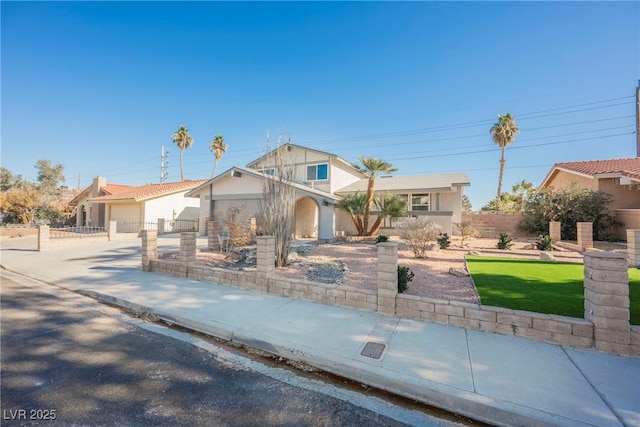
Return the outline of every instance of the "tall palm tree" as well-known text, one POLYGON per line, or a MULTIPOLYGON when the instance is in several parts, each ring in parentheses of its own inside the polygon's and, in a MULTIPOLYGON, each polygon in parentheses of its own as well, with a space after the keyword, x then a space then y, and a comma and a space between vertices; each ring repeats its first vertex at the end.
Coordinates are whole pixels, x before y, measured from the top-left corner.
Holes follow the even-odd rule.
POLYGON ((519 130, 514 118, 508 112, 502 115, 498 115, 498 121, 490 128, 490 133, 494 142, 501 147, 500 171, 497 194, 497 199, 500 199, 503 178, 505 161, 505 150, 506 146, 514 142, 515 137, 519 130))
POLYGON ((224 141, 223 136, 218 134, 214 138, 210 143, 210 149, 214 154, 215 160, 211 177, 212 178, 214 177, 218 161, 222 158, 227 149, 227 145, 224 141))
POLYGON ((180 161, 181 177, 181 181, 184 181, 183 158, 183 154, 184 150, 189 147, 193 144, 193 138, 189 135, 188 130, 184 125, 181 125, 177 131, 172 134, 172 140, 177 146, 180 150, 180 161))
POLYGON ((356 166, 356 168, 366 175, 368 176, 367 199, 363 221, 364 230, 369 236, 371 234, 367 233, 369 217, 374 198, 374 185, 376 176, 383 173, 387 174, 397 171, 397 168, 393 167, 391 164, 380 159, 372 158, 368 158, 362 155, 359 159, 362 165, 363 166, 356 166))

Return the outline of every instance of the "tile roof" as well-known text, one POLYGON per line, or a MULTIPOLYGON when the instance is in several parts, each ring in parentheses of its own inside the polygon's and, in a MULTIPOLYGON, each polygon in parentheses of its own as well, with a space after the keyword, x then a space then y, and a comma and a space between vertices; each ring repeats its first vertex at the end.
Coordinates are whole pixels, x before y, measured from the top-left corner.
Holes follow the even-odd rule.
MULTIPOLYGON (((426 175, 416 176, 390 177, 378 177, 375 181, 375 192, 386 191, 394 192, 401 191, 426 191, 440 189, 451 189, 455 185, 470 185, 470 181, 468 177, 465 173, 453 173, 449 174, 426 175)), ((368 179, 362 179, 351 184, 336 191, 337 194, 347 193, 362 192, 367 191, 368 179)))
POLYGON ((598 175, 615 175, 624 176, 640 182, 640 157, 613 159, 586 161, 564 162, 555 164, 551 171, 544 180, 543 184, 547 182, 555 170, 559 169, 580 174, 587 175, 593 177, 598 177, 598 175))
MULTIPOLYGON (((112 190, 118 190, 114 193, 89 199, 89 201, 96 202, 121 201, 141 201, 162 196, 192 189, 206 182, 206 180, 197 180, 195 181, 188 181, 159 184, 148 184, 134 187, 126 186, 114 185, 112 190)), ((111 185, 107 183, 107 188, 111 185)))
POLYGON ((131 189, 135 187, 130 185, 116 184, 107 184, 103 187, 101 187, 101 190, 108 194, 114 194, 126 191, 131 189))

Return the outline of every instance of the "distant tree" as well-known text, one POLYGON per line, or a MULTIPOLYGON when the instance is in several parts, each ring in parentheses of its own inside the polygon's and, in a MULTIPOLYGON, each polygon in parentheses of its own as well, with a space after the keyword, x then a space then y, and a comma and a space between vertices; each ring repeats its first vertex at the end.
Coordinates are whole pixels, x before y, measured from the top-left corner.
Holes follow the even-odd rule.
POLYGON ((7 191, 14 187, 19 187, 23 185, 24 181, 21 175, 15 175, 9 170, 3 167, 0 167, 0 191, 7 191))
POLYGON ((11 223, 17 223, 28 224, 34 221, 37 209, 41 204, 41 195, 33 184, 26 184, 20 187, 14 187, 5 192, 0 193, 0 211, 5 215, 4 222, 11 223))
POLYGON ((463 195, 462 198, 462 208, 464 212, 472 212, 472 204, 470 200, 467 195, 463 195))
POLYGON ((215 158, 211 179, 215 176, 215 173, 218 162, 222 157, 228 148, 226 144, 222 135, 216 135, 210 143, 210 149, 213 153, 215 158))
POLYGON ((359 159, 362 165, 355 167, 368 177, 367 198, 363 221, 364 230, 367 235, 373 235, 368 227, 369 218, 374 199, 374 193, 375 179, 378 175, 391 173, 399 170, 389 163, 377 158, 368 158, 362 155, 359 159))
POLYGON ((536 189, 532 183, 524 180, 512 186, 512 193, 502 193, 499 198, 493 199, 484 206, 482 208, 483 211, 517 212, 521 212, 524 208, 526 201, 532 196, 536 189))
POLYGON ((508 113, 502 115, 498 115, 498 121, 491 127, 490 132, 493 140, 501 149, 500 172, 496 199, 500 199, 501 193, 505 162, 505 150, 506 146, 514 142, 516 134, 519 133, 519 129, 513 117, 508 113))
POLYGON ((39 184, 37 189, 43 194, 49 196, 59 195, 60 191, 59 190, 60 185, 65 182, 64 167, 61 163, 52 164, 52 161, 42 159, 37 161, 35 166, 38 170, 38 175, 37 180, 39 184))
POLYGON ((193 140, 189 133, 187 128, 183 125, 181 125, 176 132, 172 134, 172 140, 177 146, 180 150, 180 163, 181 177, 181 181, 184 181, 183 152, 193 144, 193 140))

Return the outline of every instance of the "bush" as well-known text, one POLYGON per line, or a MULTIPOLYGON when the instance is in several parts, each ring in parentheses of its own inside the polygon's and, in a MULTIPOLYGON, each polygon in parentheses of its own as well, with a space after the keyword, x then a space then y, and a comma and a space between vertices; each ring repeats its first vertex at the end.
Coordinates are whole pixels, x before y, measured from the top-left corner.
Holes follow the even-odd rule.
POLYGON ((428 220, 415 218, 410 218, 401 222, 398 228, 401 237, 411 248, 416 258, 427 258, 427 252, 430 247, 430 243, 436 241, 441 230, 440 226, 428 220))
POLYGON ((404 267, 398 266, 397 270, 398 274, 398 293, 403 293, 408 287, 408 283, 413 279, 415 275, 408 267, 404 267))
POLYGON ((505 250, 510 249, 513 245, 512 239, 509 233, 503 232, 501 233, 500 233, 498 242, 496 246, 498 249, 505 250))
POLYGON ((461 234, 461 242, 460 246, 463 247, 467 246, 469 244, 467 242, 470 237, 475 237, 479 234, 472 223, 473 222, 465 221, 467 222, 455 223, 453 224, 457 227, 461 234))
POLYGON ((389 239, 389 237, 385 235, 379 234, 376 239, 376 243, 387 242, 389 239))
POLYGON ((542 234, 537 237, 536 242, 536 246, 538 250, 547 251, 552 251, 553 249, 553 245, 552 247, 553 242, 551 238, 548 234, 542 235, 542 234))
POLYGON ((612 202, 612 196, 601 191, 594 191, 583 188, 574 183, 570 187, 557 190, 551 189, 541 189, 531 196, 526 202, 523 209, 524 220, 519 224, 519 228, 530 233, 538 235, 548 233, 548 222, 553 221, 561 222, 561 234, 563 240, 577 240, 577 222, 593 222, 593 240, 608 240, 612 238, 611 231, 613 227, 621 224, 607 213, 607 206, 612 202))
POLYGON ((450 238, 447 233, 440 233, 437 242, 441 249, 446 249, 450 246, 451 242, 450 238))

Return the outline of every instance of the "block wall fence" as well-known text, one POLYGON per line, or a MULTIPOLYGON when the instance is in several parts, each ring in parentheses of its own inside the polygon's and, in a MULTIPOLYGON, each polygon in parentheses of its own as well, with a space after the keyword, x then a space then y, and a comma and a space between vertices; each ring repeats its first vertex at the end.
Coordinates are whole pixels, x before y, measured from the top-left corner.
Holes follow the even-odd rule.
MULTIPOLYGON (((577 347, 591 348, 623 355, 640 355, 640 326, 629 325, 629 308, 627 263, 624 254, 588 250, 585 254, 585 315, 583 319, 537 313, 452 301, 442 300, 397 293, 397 242, 378 243, 377 290, 367 290, 344 286, 289 279, 278 276, 275 268, 274 237, 258 236, 257 267, 251 271, 239 271, 196 265, 194 261, 166 260, 157 259, 157 242, 154 231, 143 232, 142 263, 143 270, 287 297, 356 309, 370 311, 507 335, 511 335, 577 347)), ((182 240, 191 241, 190 233, 181 233, 181 259, 195 260, 196 246, 189 244, 182 245, 182 240)))

